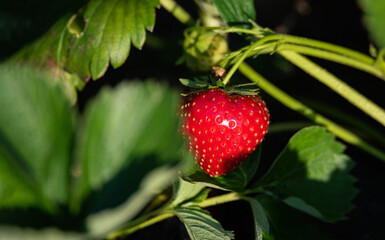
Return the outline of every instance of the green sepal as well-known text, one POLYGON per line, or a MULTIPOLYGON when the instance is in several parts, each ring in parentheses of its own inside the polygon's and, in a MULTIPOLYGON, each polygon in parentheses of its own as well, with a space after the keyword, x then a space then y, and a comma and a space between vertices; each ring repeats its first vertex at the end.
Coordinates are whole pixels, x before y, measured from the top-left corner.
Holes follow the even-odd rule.
POLYGON ((260 89, 256 88, 249 88, 258 84, 254 83, 249 83, 229 86, 225 86, 222 80, 215 80, 211 77, 209 77, 209 81, 205 81, 198 78, 189 79, 183 78, 178 79, 181 83, 183 85, 190 88, 199 89, 197 90, 186 93, 182 93, 181 95, 183 96, 187 96, 191 95, 208 90, 209 89, 213 89, 218 88, 224 91, 228 94, 247 95, 257 95, 260 89), (211 81, 211 84, 208 82, 211 81))
POLYGON ((197 79, 198 78, 190 79, 181 78, 178 80, 182 83, 181 84, 187 87, 199 89, 204 88, 206 88, 211 85, 208 82, 197 79))

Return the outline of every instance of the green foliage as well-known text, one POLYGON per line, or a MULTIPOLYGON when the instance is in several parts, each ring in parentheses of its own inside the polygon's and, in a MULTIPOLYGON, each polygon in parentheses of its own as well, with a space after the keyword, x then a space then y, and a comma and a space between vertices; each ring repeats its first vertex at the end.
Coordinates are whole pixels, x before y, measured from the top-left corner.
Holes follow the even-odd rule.
MULTIPOLYGON (((258 147, 256 151, 238 167, 233 171, 225 175, 220 176, 213 178, 208 175, 201 169, 196 165, 193 166, 193 168, 186 172, 186 179, 193 182, 197 182, 213 187, 225 190, 230 190, 239 192, 243 192, 246 188, 249 182, 254 175, 258 167, 259 161, 260 161, 261 147, 258 147)), ((194 161, 191 158, 190 161, 194 161)))
POLYGON ((269 234, 265 233, 262 239, 271 240, 310 240, 308 239, 317 240, 327 240, 332 239, 329 234, 317 227, 317 222, 300 212, 284 204, 265 195, 261 195, 256 198, 260 203, 264 209, 268 219, 270 223, 269 234))
POLYGON ((256 16, 254 5, 254 0, 213 0, 213 2, 216 6, 222 18, 225 22, 231 26, 241 26, 245 27, 250 26, 249 20, 255 20, 256 16))
MULTIPOLYGON (((86 109, 83 117, 77 117, 65 95, 63 87, 49 80, 50 76, 27 68, 14 68, 4 65, 0 69, 0 104, 2 111, 0 115, 0 179, 0 209, 35 207, 59 216, 58 205, 71 207, 74 215, 79 212, 86 198, 88 204, 88 214, 109 207, 114 207, 130 197, 130 201, 109 213, 92 214, 88 220, 90 231, 107 218, 110 222, 122 224, 122 212, 126 221, 131 215, 127 212, 136 213, 148 203, 155 194, 170 185, 176 177, 176 168, 171 166, 177 163, 181 142, 177 132, 178 122, 175 113, 179 96, 165 85, 151 81, 120 84, 116 89, 105 89, 86 109), (121 185, 122 180, 129 184, 121 185)), ((100 228, 94 231, 98 233, 108 225, 104 224, 104 228, 100 228)))
MULTIPOLYGON (((159 6, 159 0, 93 0, 74 12, 63 10, 46 33, 7 60, 13 64, 0 67, 0 223, 4 224, 4 216, 13 211, 21 214, 13 218, 26 218, 23 225, 28 226, 35 222, 34 210, 53 221, 40 230, 13 226, 0 225, 0 239, 68 239, 101 238, 108 236, 123 237, 168 217, 177 216, 185 226, 191 239, 233 239, 235 234, 224 229, 218 221, 202 208, 237 200, 247 200, 253 217, 255 239, 323 239, 331 238, 317 227, 320 220, 332 223, 345 218, 347 213, 353 209, 352 200, 358 192, 354 187, 355 180, 349 173, 354 164, 343 152, 345 148, 327 129, 343 139, 348 139, 372 153, 383 154, 331 122, 276 90, 266 91, 263 79, 249 73, 248 78, 259 83, 262 89, 273 96, 276 92, 295 111, 310 115, 315 122, 320 119, 327 128, 314 126, 303 129, 296 133, 278 156, 269 170, 260 179, 256 175, 260 161, 264 159, 261 146, 238 168, 226 175, 213 178, 202 171, 183 147, 178 132, 178 92, 166 85, 155 81, 133 81, 120 83, 115 88, 105 87, 86 105, 84 112, 78 114, 73 106, 76 102, 76 88, 80 92, 89 78, 97 79, 104 75, 110 63, 114 68, 121 66, 130 54, 131 44, 141 50, 146 39, 146 31, 152 31, 155 24, 155 8, 159 6), (18 67, 23 63, 30 63, 34 68, 18 67), (65 231, 76 227, 77 232, 65 231), (68 226, 61 222, 72 222, 68 226), (188 166, 181 170, 184 163, 188 166)), ((212 0, 211 7, 216 7, 223 21, 232 27, 194 27, 184 33, 193 33, 185 44, 187 54, 206 64, 209 71, 212 64, 217 65, 227 50, 227 34, 236 32, 253 42, 238 51, 230 52, 222 63, 227 66, 234 64, 227 80, 238 70, 247 69, 240 64, 248 57, 276 53, 286 56, 303 54, 341 63, 383 78, 384 62, 384 51, 372 51, 375 58, 338 46, 308 39, 277 34, 253 23, 256 15, 252 0, 212 0), (221 50, 218 56, 209 51, 221 50)), ((365 18, 374 40, 383 48, 385 36, 381 26, 384 4, 370 0, 360 0, 367 14, 365 18)), ((199 80, 180 79, 183 84, 198 88, 209 84, 199 80)), ((306 70, 322 78, 321 68, 309 61, 306 70)), ((187 14, 171 0, 167 6, 175 5, 172 14, 187 14)), ((372 111, 380 119, 382 110, 379 106, 372 111)), ((299 63, 298 58, 290 58, 293 63, 299 63)), ((194 21, 183 16, 189 24, 194 21)), ((354 103, 358 98, 349 99, 354 103)))
POLYGON ((258 240, 262 240, 263 238, 263 234, 269 234, 269 223, 265 213, 265 211, 262 206, 258 201, 256 198, 247 198, 247 200, 250 204, 252 211, 254 220, 255 230, 255 239, 258 240))
MULTIPOLYGON (((77 162, 81 167, 82 174, 79 180, 79 198, 83 199, 91 190, 100 190, 104 184, 121 175, 121 180, 130 181, 130 186, 125 187, 125 191, 134 191, 145 173, 154 168, 163 164, 176 162, 180 143, 177 133, 177 118, 175 114, 178 100, 178 93, 167 90, 166 86, 154 82, 140 83, 122 84, 114 90, 106 88, 87 108, 82 125, 79 125, 79 135, 75 158, 77 162)), ((82 202, 76 199, 76 203, 82 202)))
POLYGON ((291 206, 323 220, 332 222, 343 219, 345 214, 353 208, 351 201, 357 193, 353 185, 355 181, 349 174, 353 164, 349 157, 343 154, 344 146, 340 143, 335 141, 334 136, 323 129, 318 127, 310 127, 302 130, 293 136, 286 147, 277 158, 268 172, 258 181, 254 184, 253 188, 257 189, 261 188, 266 192, 273 194, 291 206))
POLYGON ((373 41, 377 44, 379 48, 385 48, 385 31, 383 25, 385 21, 384 10, 385 12, 385 3, 384 1, 372 0, 358 0, 358 1, 362 6, 365 14, 363 18, 364 18, 365 25, 366 24, 373 41))
MULTIPOLYGON (((176 177, 176 168, 172 167, 180 158, 181 142, 178 135, 177 103, 179 95, 164 85, 151 81, 122 83, 113 89, 106 88, 92 101, 88 104, 82 116, 77 117, 64 93, 63 87, 49 80, 50 75, 25 68, 19 69, 3 66, 0 70, 0 105, 3 110, 0 116, 0 126, 1 202, 2 208, 38 207, 59 217, 61 213, 57 209, 58 204, 68 206, 74 214, 84 214, 88 233, 92 236, 105 235, 113 229, 133 219, 158 192, 167 187, 176 177), (87 199, 87 211, 81 209, 87 199), (129 183, 122 186, 121 182, 129 183)), ((169 210, 181 219, 193 239, 230 239, 234 236, 226 230, 204 210, 192 206, 210 201, 207 186, 233 191, 245 194, 257 192, 271 195, 292 207, 326 221, 340 220, 352 207, 350 202, 356 192, 353 186, 353 179, 348 173, 352 165, 347 156, 342 154, 343 146, 335 140, 333 135, 318 127, 310 127, 299 132, 293 137, 265 176, 249 187, 258 167, 261 156, 261 147, 234 171, 224 176, 211 178, 195 165, 186 172, 185 178, 193 183, 180 179, 175 182, 169 210)), ((276 213, 269 212, 265 198, 244 197, 250 204, 254 216, 256 237, 261 240, 262 234, 276 236, 276 231, 270 227, 276 213)))
POLYGON ((189 207, 191 208, 177 208, 174 210, 176 215, 184 224, 191 239, 194 240, 228 240, 233 239, 234 236, 232 232, 224 230, 218 221, 211 217, 210 213, 204 210, 197 208, 189 207))
MULTIPOLYGON (((57 67, 64 68, 71 73, 75 73, 83 80, 91 78, 97 79, 103 76, 110 63, 115 68, 121 66, 127 58, 130 52, 131 44, 140 49, 144 44, 146 37, 146 30, 152 31, 155 23, 155 9, 159 4, 158 0, 99 0, 92 1, 83 8, 74 16, 67 15, 61 18, 51 27, 49 31, 39 39, 19 51, 11 60, 18 62, 28 62, 40 67, 57 67)), ((74 87, 81 87, 80 83, 76 83, 74 87)))
POLYGON ((159 0, 96 0, 89 3, 85 8, 83 14, 79 13, 86 23, 84 29, 79 38, 75 38, 73 44, 70 46, 67 66, 70 72, 76 72, 83 78, 91 77, 95 79, 102 77, 110 64, 116 68, 122 65, 129 55, 131 42, 137 48, 141 48, 144 44, 146 35, 145 30, 152 30, 155 23, 155 9, 159 4, 159 0))
POLYGON ((69 174, 71 141, 73 136, 75 115, 70 109, 70 105, 60 86, 48 82, 48 75, 40 74, 28 68, 17 69, 2 65, 0 69, 0 121, 0 190, 0 207, 27 207, 31 206, 43 208, 49 208, 52 212, 56 207, 56 203, 67 204, 69 196, 69 174))
MULTIPOLYGON (((178 166, 173 166, 163 165, 152 170, 142 178, 140 183, 135 187, 139 188, 134 192, 121 204, 112 208, 105 208, 98 211, 87 216, 86 221, 87 229, 90 235, 95 237, 107 235, 112 230, 123 225, 133 220, 163 189, 165 189, 170 186, 177 178, 178 166)), ((114 195, 125 195, 125 189, 120 189, 118 193, 110 191, 105 193, 102 198, 99 196, 99 201, 109 202, 113 201, 114 195)), ((112 186, 109 184, 106 185, 115 189, 123 183, 119 182, 112 186)), ((124 182, 123 185, 128 188, 135 184, 124 182)))
MULTIPOLYGON (((174 182, 173 189, 174 192, 173 195, 172 205, 177 206, 189 200, 194 199, 205 200, 201 198, 200 197, 196 198, 202 192, 205 187, 204 185, 198 184, 193 184, 183 180, 179 178, 179 180, 174 182)), ((203 194, 204 197, 207 197, 207 194, 203 194)))

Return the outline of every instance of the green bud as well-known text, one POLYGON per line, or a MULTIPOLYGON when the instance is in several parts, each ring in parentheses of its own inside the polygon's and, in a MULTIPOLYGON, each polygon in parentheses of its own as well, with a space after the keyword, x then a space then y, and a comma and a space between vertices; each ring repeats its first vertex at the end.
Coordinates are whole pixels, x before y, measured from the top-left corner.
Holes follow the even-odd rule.
POLYGON ((188 67, 194 71, 199 72, 207 72, 211 71, 211 68, 224 58, 225 55, 228 51, 228 45, 226 39, 223 35, 213 32, 192 31, 186 38, 184 42, 184 48, 186 55, 186 63, 188 67))

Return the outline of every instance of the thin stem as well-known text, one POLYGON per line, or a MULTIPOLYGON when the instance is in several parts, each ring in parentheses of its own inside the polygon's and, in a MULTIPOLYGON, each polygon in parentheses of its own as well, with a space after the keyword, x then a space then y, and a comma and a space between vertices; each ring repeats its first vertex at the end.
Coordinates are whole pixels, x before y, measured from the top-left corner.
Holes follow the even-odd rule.
POLYGON ((326 50, 330 52, 334 52, 357 60, 363 63, 370 64, 368 65, 372 65, 375 63, 375 59, 374 59, 369 56, 354 50, 353 50, 340 46, 312 39, 288 35, 280 35, 281 37, 281 41, 289 43, 294 43, 299 45, 303 45, 315 48, 326 50))
MULTIPOLYGON (((231 68, 229 72, 228 72, 223 80, 223 84, 226 85, 228 84, 232 76, 238 68, 240 64, 244 61, 250 52, 254 49, 252 44, 252 47, 251 47, 245 51, 237 61, 231 68)), ((259 42, 257 42, 253 45, 259 45, 259 42)))
POLYGON ((248 48, 253 48, 253 51, 248 52, 248 57, 254 56, 257 54, 265 54, 287 50, 291 50, 297 52, 316 57, 353 67, 371 74, 379 78, 384 79, 384 72, 377 68, 375 64, 375 59, 356 51, 332 44, 310 39, 287 35, 274 34, 261 39, 257 42, 260 44, 245 47, 240 50, 229 55, 226 59, 222 61, 222 65, 232 64, 236 63, 248 48))
MULTIPOLYGON (((275 51, 277 43, 271 42, 273 43, 266 43, 260 46, 253 47, 252 50, 247 53, 247 57, 251 57, 264 54, 270 54, 275 51)), ((237 62, 250 47, 246 46, 241 49, 232 52, 218 64, 221 66, 224 67, 231 65, 237 62)))
POLYGON ((372 64, 360 61, 356 59, 352 58, 334 52, 326 51, 328 50, 314 48, 307 46, 296 45, 288 43, 289 44, 281 44, 277 49, 278 52, 288 50, 299 53, 319 58, 331 61, 349 66, 366 72, 380 78, 384 77, 384 73, 377 68, 372 64))
POLYGON ((194 26, 186 29, 185 31, 189 32, 194 31, 200 30, 207 31, 219 31, 225 33, 243 33, 251 35, 259 36, 263 33, 261 31, 257 31, 253 29, 247 29, 235 27, 231 27, 213 26, 194 26))
POLYGON ((259 40, 260 44, 258 46, 268 42, 276 42, 278 48, 280 44, 290 43, 307 46, 311 47, 325 50, 349 57, 355 59, 364 63, 373 65, 376 61, 374 59, 366 55, 356 51, 343 47, 332 44, 311 39, 310 39, 288 35, 278 34, 274 34, 265 37, 259 40))
POLYGON ((353 145, 358 147, 372 155, 384 161, 385 161, 385 153, 377 149, 365 142, 355 134, 349 131, 321 115, 317 113, 313 110, 290 96, 272 84, 270 82, 260 75, 244 62, 239 67, 239 71, 248 78, 252 81, 258 83, 258 86, 270 95, 289 108, 297 112, 310 119, 314 122, 318 124, 323 125, 331 132, 346 142, 353 145))
POLYGON ((343 97, 351 103, 376 120, 384 126, 385 126, 385 111, 380 107, 338 78, 310 60, 303 56, 294 52, 290 51, 280 51, 279 54, 298 67, 324 84, 343 97))
POLYGON ((197 205, 203 208, 204 208, 221 204, 239 200, 242 199, 242 195, 238 193, 234 192, 230 192, 225 194, 209 198, 205 200, 197 205))
MULTIPOLYGON (((106 239, 115 239, 129 235, 141 229, 145 228, 161 221, 174 216, 175 214, 172 209, 172 206, 167 205, 167 207, 156 210, 147 214, 145 214, 131 222, 122 229, 118 231, 111 233, 106 239)), ((222 195, 209 198, 201 202, 198 206, 202 208, 213 206, 225 203, 242 199, 242 195, 234 192, 230 192, 222 195)))
POLYGON ((160 2, 161 6, 167 10, 169 12, 178 20, 182 23, 188 25, 188 26, 192 26, 195 24, 195 20, 191 17, 189 13, 186 11, 179 5, 173 0, 160 0, 160 2))
POLYGON ((145 221, 141 222, 138 224, 130 228, 126 228, 120 231, 114 232, 107 237, 108 240, 116 239, 129 235, 137 231, 145 228, 159 222, 172 217, 175 215, 173 212, 164 212, 145 221))

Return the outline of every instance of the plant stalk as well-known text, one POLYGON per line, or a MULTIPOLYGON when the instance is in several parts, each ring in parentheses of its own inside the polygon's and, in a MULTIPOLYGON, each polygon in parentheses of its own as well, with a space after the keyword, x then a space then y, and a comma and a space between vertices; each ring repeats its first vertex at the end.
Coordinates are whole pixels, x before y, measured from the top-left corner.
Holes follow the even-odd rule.
POLYGON ((169 12, 178 20, 182 23, 188 26, 192 26, 195 24, 195 20, 191 17, 189 13, 183 9, 180 5, 173 0, 160 0, 160 2, 161 6, 169 12))
MULTIPOLYGON (((167 206, 169 207, 159 209, 139 217, 122 229, 118 231, 114 232, 107 236, 107 239, 111 240, 120 238, 131 234, 137 231, 145 228, 159 222, 172 217, 176 215, 172 209, 172 206, 167 206)), ((198 204, 199 207, 204 208, 226 203, 228 202, 235 201, 243 199, 241 194, 233 192, 230 192, 225 194, 209 198, 205 200, 198 204)))
POLYGON ((290 51, 279 51, 279 54, 292 63, 330 88, 337 93, 371 117, 380 123, 385 127, 385 111, 380 107, 361 94, 357 91, 341 80, 332 74, 313 62, 307 58, 297 53, 290 51))
POLYGON ((365 61, 365 62, 338 53, 332 52, 322 49, 315 48, 307 46, 296 45, 289 43, 280 45, 277 49, 278 52, 287 50, 314 57, 320 58, 325 60, 332 61, 337 63, 346 65, 368 73, 379 78, 384 78, 384 73, 378 69, 375 65, 374 61, 369 63, 365 61))
POLYGON ((199 207, 204 208, 226 203, 239 200, 242 199, 242 195, 238 193, 234 192, 230 192, 225 194, 209 198, 205 200, 198 204, 199 207))
POLYGON ((126 228, 122 230, 115 232, 111 233, 107 238, 108 240, 119 239, 122 237, 127 236, 137 231, 145 228, 159 222, 172 217, 175 215, 173 212, 164 212, 157 215, 144 221, 142 221, 136 225, 133 226, 129 228, 126 228))

